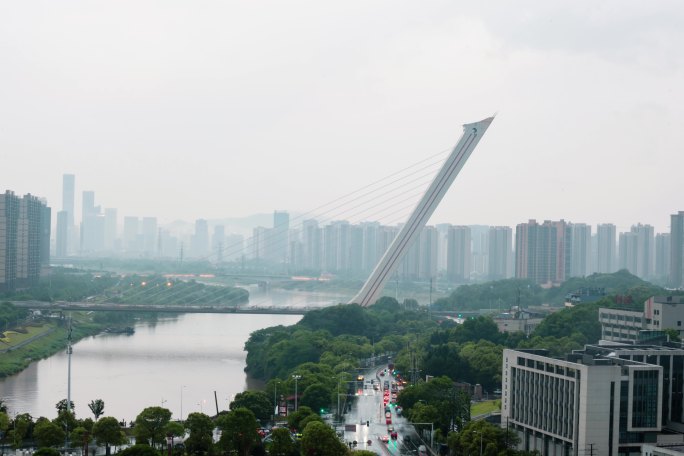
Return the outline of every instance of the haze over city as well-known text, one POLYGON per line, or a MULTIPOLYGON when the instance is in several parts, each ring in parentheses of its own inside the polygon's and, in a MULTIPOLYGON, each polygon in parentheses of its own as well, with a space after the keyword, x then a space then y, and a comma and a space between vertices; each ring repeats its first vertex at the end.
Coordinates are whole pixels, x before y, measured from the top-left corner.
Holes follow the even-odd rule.
POLYGON ((593 224, 611 221, 624 231, 637 222, 649 223, 659 231, 668 231, 669 215, 681 209, 681 191, 666 171, 684 168, 682 117, 684 94, 681 84, 684 6, 675 1, 646 4, 642 2, 494 2, 485 6, 447 2, 419 3, 378 1, 332 4, 316 2, 195 3, 73 1, 68 3, 10 2, 1 6, 0 21, 0 124, 0 180, 4 188, 45 197, 56 212, 60 208, 62 173, 77 175, 77 192, 95 190, 98 205, 118 208, 120 214, 153 215, 161 221, 226 218, 286 209, 294 213, 307 211, 377 179, 452 147, 461 134, 461 124, 499 113, 493 125, 429 223, 513 225, 530 219, 566 219, 593 224))

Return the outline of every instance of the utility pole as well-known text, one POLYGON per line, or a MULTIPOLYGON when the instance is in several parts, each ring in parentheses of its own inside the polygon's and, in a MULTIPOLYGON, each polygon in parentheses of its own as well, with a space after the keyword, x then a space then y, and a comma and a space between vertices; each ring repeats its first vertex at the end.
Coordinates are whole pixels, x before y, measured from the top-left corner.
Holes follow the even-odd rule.
MULTIPOLYGON (((73 351, 72 344, 72 320, 70 314, 68 318, 67 335, 67 350, 68 362, 67 395, 67 399, 66 408, 67 414, 72 414, 71 405, 71 360, 73 351)), ((65 453, 69 445, 69 436, 68 421, 65 421, 65 453)))
POLYGON ((295 381, 295 413, 298 409, 298 380, 301 379, 301 375, 294 374, 292 377, 295 381))

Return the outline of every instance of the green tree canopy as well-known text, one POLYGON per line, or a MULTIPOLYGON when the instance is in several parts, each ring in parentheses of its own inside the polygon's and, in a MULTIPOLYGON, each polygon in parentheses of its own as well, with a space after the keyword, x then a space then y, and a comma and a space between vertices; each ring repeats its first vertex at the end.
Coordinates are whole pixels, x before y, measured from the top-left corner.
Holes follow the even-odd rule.
POLYGON ((293 456, 297 455, 295 443, 289 430, 285 428, 274 428, 271 433, 271 439, 267 446, 268 453, 272 456, 293 456))
POLYGON ((133 432, 138 443, 144 442, 148 442, 150 446, 161 445, 165 442, 165 427, 170 420, 171 416, 171 412, 165 408, 155 406, 145 408, 136 418, 133 432))
POLYGON ((53 447, 64 443, 66 434, 62 428, 54 423, 46 419, 39 419, 36 423, 33 432, 34 438, 40 447, 53 447))
POLYGON ((121 445, 127 442, 126 437, 117 419, 113 417, 104 417, 97 421, 93 426, 92 434, 98 445, 104 445, 106 450, 106 455, 110 455, 110 446, 115 445, 121 445))
POLYGON ((137 444, 120 451, 116 456, 160 456, 159 452, 150 446, 146 444, 137 444))
POLYGON ((258 420, 265 421, 270 419, 274 411, 272 400, 264 391, 248 391, 250 390, 236 394, 234 400, 229 404, 230 409, 246 408, 252 411, 258 420))
POLYGON ((185 442, 187 452, 191 454, 202 454, 209 451, 213 443, 212 437, 214 428, 214 424, 210 417, 202 413, 190 413, 185 422, 185 428, 189 431, 189 435, 185 442))
POLYGON ((309 423, 304 430, 301 442, 302 454, 306 455, 325 456, 342 456, 346 455, 348 450, 346 446, 341 442, 332 428, 323 422, 315 421, 309 423))
POLYGON ((244 408, 237 408, 219 417, 216 424, 221 431, 221 436, 218 445, 225 452, 236 451, 239 456, 248 456, 253 447, 259 443, 260 439, 257 430, 258 425, 254 413, 248 409, 244 408))

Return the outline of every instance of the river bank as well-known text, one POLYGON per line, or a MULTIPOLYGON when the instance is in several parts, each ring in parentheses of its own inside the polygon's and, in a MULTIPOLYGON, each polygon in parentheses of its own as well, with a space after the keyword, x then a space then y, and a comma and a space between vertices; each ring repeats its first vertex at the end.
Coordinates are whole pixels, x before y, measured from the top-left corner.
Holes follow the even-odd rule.
MULTIPOLYGON (((0 357, 0 379, 19 373, 28 367, 32 362, 47 358, 66 348, 67 342, 66 320, 51 320, 42 321, 45 331, 25 341, 20 345, 8 347, 0 357)), ((106 325, 96 323, 86 316, 79 313, 72 316, 73 320, 72 341, 77 341, 104 331, 106 325)))

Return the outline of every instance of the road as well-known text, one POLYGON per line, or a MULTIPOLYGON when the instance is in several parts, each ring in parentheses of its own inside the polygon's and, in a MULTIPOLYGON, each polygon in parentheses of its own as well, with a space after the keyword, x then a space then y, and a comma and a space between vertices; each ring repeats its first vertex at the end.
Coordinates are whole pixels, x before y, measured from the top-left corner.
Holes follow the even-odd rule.
POLYGON ((357 444, 352 448, 369 450, 382 455, 417 455, 417 438, 413 426, 408 423, 406 419, 398 415, 395 407, 390 407, 391 423, 398 435, 396 440, 391 439, 386 443, 381 440, 385 435, 389 439, 388 425, 386 421, 382 387, 385 380, 392 382, 392 378, 388 374, 380 376, 385 366, 367 370, 365 374, 364 388, 357 388, 357 399, 351 411, 344 416, 344 440, 347 444, 356 440, 357 444), (381 388, 376 391, 372 386, 378 382, 381 388), (406 436, 410 442, 403 443, 406 436), (373 384, 369 383, 372 378, 373 384))

